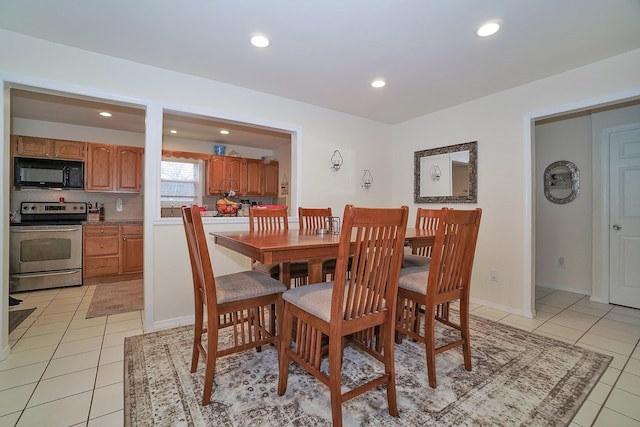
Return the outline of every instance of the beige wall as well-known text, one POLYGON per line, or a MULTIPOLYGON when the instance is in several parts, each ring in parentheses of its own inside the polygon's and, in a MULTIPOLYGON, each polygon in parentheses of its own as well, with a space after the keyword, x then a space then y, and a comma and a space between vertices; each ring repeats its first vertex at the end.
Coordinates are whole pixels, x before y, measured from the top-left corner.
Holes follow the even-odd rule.
POLYGON ((392 204, 409 203, 412 216, 420 205, 413 204, 413 174, 412 159, 415 151, 478 140, 478 204, 452 205, 458 208, 482 207, 483 214, 473 273, 472 301, 526 316, 533 314, 534 252, 533 217, 535 210, 534 194, 539 184, 533 180, 532 131, 531 123, 533 119, 589 106, 640 95, 640 50, 622 55, 417 118, 393 127, 393 189, 392 204), (499 270, 499 282, 491 282, 489 273, 491 269, 499 270))

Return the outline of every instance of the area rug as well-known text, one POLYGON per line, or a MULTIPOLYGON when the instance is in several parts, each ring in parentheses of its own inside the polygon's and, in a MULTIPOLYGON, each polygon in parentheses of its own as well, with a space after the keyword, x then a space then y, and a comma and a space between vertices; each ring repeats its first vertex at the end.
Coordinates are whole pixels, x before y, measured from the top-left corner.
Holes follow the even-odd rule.
MULTIPOLYGON (((395 352, 399 417, 391 417, 388 413, 386 390, 382 387, 359 396, 343 404, 343 424, 347 426, 561 426, 568 425, 610 362, 610 357, 472 315, 471 327, 473 371, 464 370, 460 348, 436 356, 438 389, 428 387, 424 347, 408 339, 397 345, 395 352)), ((218 359, 212 403, 205 407, 201 406, 205 366, 200 364, 196 373, 190 374, 192 327, 186 326, 125 338, 125 425, 130 426, 327 426, 331 425, 330 399, 327 387, 291 363, 287 392, 282 396, 277 395, 277 352, 274 346, 266 346, 261 353, 251 350, 218 359)), ((348 344, 344 351, 342 382, 351 388, 381 370, 381 364, 348 344)), ((438 328, 438 337, 451 336, 451 329, 438 328)), ((229 341, 231 334, 222 331, 221 336, 229 341)), ((322 370, 328 370, 326 360, 322 370)))
POLYGON ((9 311, 9 334, 20 325, 36 308, 28 308, 30 309, 12 310, 9 311))
POLYGON ((144 307, 144 300, 143 279, 109 283, 97 284, 87 313, 86 318, 91 318, 142 310, 144 307))

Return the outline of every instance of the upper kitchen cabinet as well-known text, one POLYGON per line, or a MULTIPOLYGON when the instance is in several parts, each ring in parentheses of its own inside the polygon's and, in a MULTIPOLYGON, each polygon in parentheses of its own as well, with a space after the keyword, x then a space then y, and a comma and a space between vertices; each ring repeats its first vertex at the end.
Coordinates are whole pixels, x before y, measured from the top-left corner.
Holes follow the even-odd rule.
POLYGON ((212 195, 221 194, 226 191, 233 190, 239 193, 242 192, 244 177, 243 159, 238 157, 230 157, 211 155, 207 163, 207 194, 212 195))
POLYGON ((278 176, 279 178, 279 165, 277 161, 272 161, 268 164, 264 165, 264 175, 263 196, 272 196, 277 197, 279 193, 278 176))
POLYGON ((141 192, 142 186, 142 161, 143 149, 139 147, 115 146, 115 156, 116 158, 114 176, 115 176, 115 192, 133 192, 137 193, 141 192))
POLYGON ((85 142, 57 140, 36 137, 12 135, 12 150, 14 155, 22 157, 47 158, 66 160, 79 160, 81 161, 85 159, 85 142))
POLYGON ((243 194, 249 196, 258 196, 262 194, 263 168, 263 164, 261 160, 257 159, 243 159, 246 175, 242 189, 243 194))
POLYGON ((87 144, 87 158, 85 166, 85 191, 113 192, 140 192, 142 187, 142 159, 143 149, 139 147, 118 146, 101 144, 87 144))

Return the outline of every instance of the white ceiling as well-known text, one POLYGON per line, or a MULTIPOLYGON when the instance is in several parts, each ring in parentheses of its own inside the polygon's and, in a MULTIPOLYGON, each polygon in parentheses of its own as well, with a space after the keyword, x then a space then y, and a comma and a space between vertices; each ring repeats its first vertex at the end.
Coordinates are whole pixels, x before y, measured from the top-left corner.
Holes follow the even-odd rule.
POLYGON ((75 0, 1 0, 0 5, 0 28, 87 50, 215 80, 305 102, 386 123, 393 124, 633 50, 640 48, 640 0, 327 0, 323 1, 263 0, 194 0, 183 2, 164 0, 113 0, 102 2, 75 0), (488 39, 475 36, 476 27, 489 20, 501 22, 502 30, 488 39), (271 38, 271 46, 260 51, 249 44, 249 37, 258 31, 271 38), (388 86, 377 90, 370 87, 371 79, 383 77, 388 86))

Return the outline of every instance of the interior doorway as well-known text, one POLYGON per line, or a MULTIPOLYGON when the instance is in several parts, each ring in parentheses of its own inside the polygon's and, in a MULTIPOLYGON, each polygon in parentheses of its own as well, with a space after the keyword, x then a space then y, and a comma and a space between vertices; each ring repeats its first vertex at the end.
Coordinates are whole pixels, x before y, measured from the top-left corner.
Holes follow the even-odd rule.
MULTIPOLYGON (((593 302, 609 303, 609 226, 608 222, 609 194, 607 170, 609 154, 602 146, 602 133, 605 128, 640 121, 640 101, 637 97, 632 99, 604 105, 557 113, 533 120, 532 153, 534 157, 533 170, 533 242, 532 285, 588 295, 593 302), (575 201, 559 207, 544 219, 539 214, 551 205, 543 196, 543 169, 553 160, 570 160, 578 158, 580 173, 580 194, 575 201), (545 133, 544 126, 547 132, 548 146, 543 148, 545 142, 540 139, 545 133), (540 149, 546 149, 550 152, 541 154, 540 149), (574 212, 577 205, 582 205, 578 211, 574 212)), ((535 308, 535 287, 531 292, 531 306, 535 308)))

